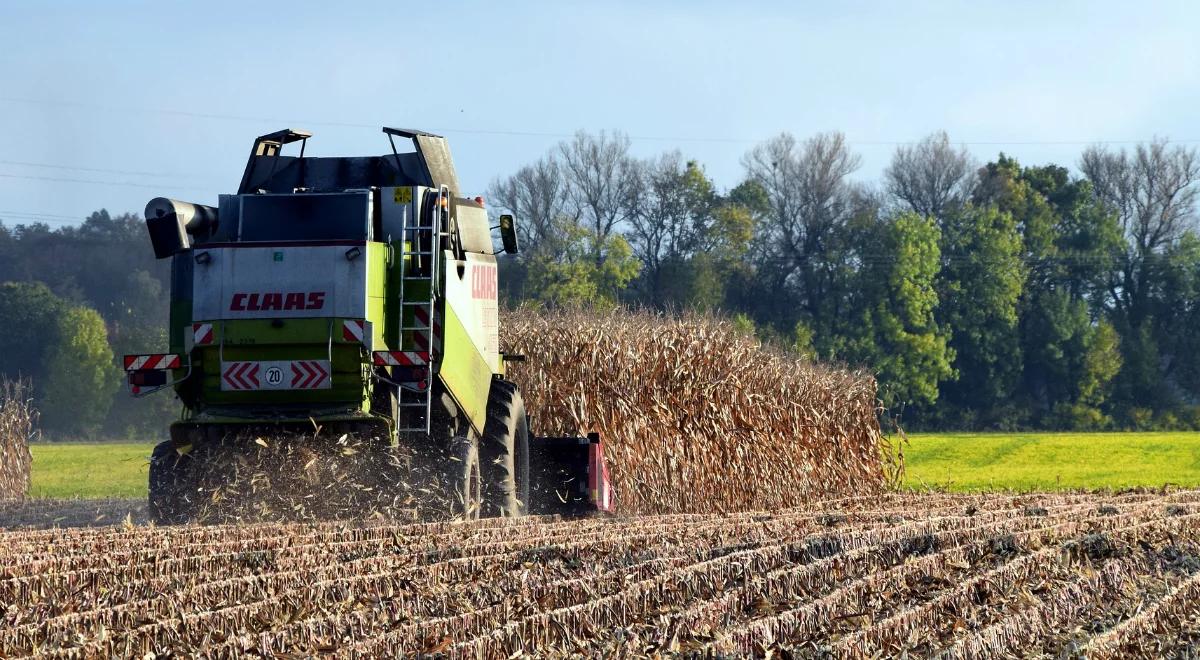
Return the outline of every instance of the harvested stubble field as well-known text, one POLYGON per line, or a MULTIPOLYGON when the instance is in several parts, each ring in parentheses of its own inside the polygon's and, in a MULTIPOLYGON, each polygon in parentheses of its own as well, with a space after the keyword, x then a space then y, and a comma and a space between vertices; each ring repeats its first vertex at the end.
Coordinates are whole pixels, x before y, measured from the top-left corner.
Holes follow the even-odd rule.
POLYGON ((0 529, 21 530, 65 527, 102 527, 120 524, 145 524, 149 520, 146 498, 116 498, 94 499, 64 498, 56 499, 0 500, 0 529))
POLYGON ((708 655, 738 657, 785 650, 795 656, 877 657, 901 654, 955 658, 1088 655, 1092 657, 1187 656, 1200 641, 1200 491, 1142 492, 1105 495, 1080 493, 1047 495, 883 494, 767 513, 665 515, 565 521, 550 518, 404 525, 315 523, 159 528, 137 526, 11 531, 0 537, 0 657, 141 657, 148 653, 224 657, 335 655, 367 657, 431 654, 447 657, 708 655))
MULTIPOLYGON (((454 657, 473 658, 546 657, 757 656, 830 657, 1193 656, 1200 641, 1200 490, 1038 494, 907 494, 888 490, 900 474, 878 429, 874 381, 867 375, 823 367, 771 352, 714 318, 559 312, 505 318, 507 348, 530 358, 510 371, 527 396, 537 430, 545 434, 602 432, 622 515, 571 521, 554 518, 412 523, 386 522, 366 507, 356 522, 316 522, 305 499, 300 521, 158 528, 144 525, 145 504, 128 500, 0 501, 0 543, 0 657, 454 657)), ((259 482, 252 476, 237 481, 253 490, 259 482)), ((344 484, 341 475, 318 483, 344 484)))

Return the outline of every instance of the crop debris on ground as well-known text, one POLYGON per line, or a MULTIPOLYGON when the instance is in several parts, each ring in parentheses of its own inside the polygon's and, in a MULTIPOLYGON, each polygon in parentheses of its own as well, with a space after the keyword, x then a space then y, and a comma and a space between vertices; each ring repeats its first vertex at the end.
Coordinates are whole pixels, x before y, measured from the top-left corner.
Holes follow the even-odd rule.
MULTIPOLYGON (((110 526, 0 532, 0 656, 111 657, 418 657, 475 658, 540 657, 897 657, 1193 657, 1200 639, 1200 490, 1038 494, 889 493, 850 497, 770 512, 623 516, 569 521, 550 517, 431 523, 278 523, 155 528, 126 521, 110 526)), ((0 506, 0 525, 26 508, 49 506, 29 501, 0 506)), ((92 515, 76 503, 83 524, 92 515)))

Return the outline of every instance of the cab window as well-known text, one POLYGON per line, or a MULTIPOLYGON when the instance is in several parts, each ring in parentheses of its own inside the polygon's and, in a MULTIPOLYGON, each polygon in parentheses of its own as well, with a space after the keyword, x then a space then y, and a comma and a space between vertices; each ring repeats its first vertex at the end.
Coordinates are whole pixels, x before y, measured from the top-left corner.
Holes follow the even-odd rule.
POLYGON ((364 191, 348 193, 266 194, 242 196, 238 240, 244 242, 290 241, 370 240, 370 194, 364 191))

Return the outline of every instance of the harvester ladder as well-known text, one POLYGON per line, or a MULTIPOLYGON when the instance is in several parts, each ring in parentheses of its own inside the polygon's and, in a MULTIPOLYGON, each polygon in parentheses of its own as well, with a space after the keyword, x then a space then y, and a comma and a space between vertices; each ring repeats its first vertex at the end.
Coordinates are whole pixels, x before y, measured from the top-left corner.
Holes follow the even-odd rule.
POLYGON ((397 432, 402 433, 430 433, 432 420, 432 392, 434 366, 440 357, 437 353, 441 347, 434 337, 436 305, 439 288, 441 239, 447 235, 445 223, 450 196, 448 186, 439 187, 431 213, 425 214, 418 210, 418 216, 411 225, 407 212, 401 216, 401 266, 400 291, 401 309, 399 331, 400 351, 427 352, 429 356, 427 384, 423 389, 406 384, 397 386, 398 407, 397 432), (418 300, 409 300, 406 288, 409 283, 424 283, 429 295, 418 300), (417 315, 423 307, 427 312, 427 325, 417 324, 417 315), (426 338, 424 347, 417 340, 418 335, 426 338))

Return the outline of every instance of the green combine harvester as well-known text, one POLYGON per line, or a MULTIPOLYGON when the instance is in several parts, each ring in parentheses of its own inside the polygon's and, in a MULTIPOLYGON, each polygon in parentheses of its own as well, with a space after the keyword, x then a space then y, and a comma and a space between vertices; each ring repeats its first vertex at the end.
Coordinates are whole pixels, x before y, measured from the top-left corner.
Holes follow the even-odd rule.
MULTIPOLYGON (((277 437, 319 431, 331 439, 347 434, 383 439, 378 450, 405 446, 441 468, 457 495, 459 517, 612 511, 614 504, 599 438, 533 438, 521 394, 505 376, 505 363, 524 357, 501 353, 498 340, 497 265, 489 217, 481 198, 463 198, 446 139, 426 132, 385 128, 392 153, 367 157, 305 157, 308 132, 288 129, 257 138, 236 194, 221 195, 217 208, 157 197, 146 206, 146 222, 157 258, 172 260, 169 353, 124 356, 124 365, 135 397, 173 387, 185 410, 151 458, 149 493, 151 516, 160 523, 187 522, 195 511, 189 479, 203 447, 258 435, 277 437), (412 141, 413 151, 398 151, 395 138, 412 141), (284 146, 299 142, 299 155, 283 156, 284 146)), ((498 224, 504 253, 518 252, 513 216, 501 215, 498 224)))

